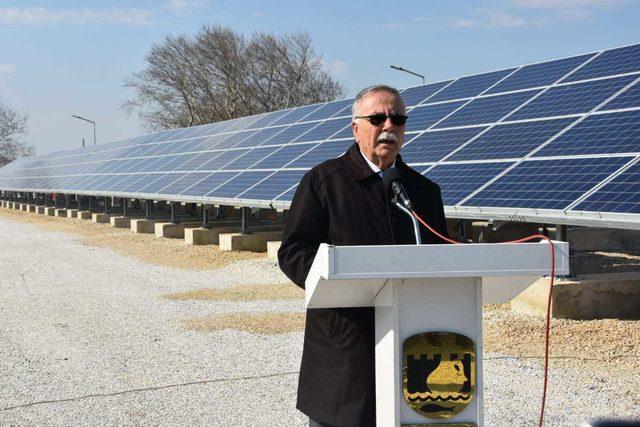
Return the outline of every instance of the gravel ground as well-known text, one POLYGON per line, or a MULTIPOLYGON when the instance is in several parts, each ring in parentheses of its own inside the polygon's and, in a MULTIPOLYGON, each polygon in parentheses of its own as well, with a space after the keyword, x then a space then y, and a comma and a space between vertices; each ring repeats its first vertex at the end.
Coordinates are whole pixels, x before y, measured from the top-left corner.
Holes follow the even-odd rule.
MULTIPOLYGON (((267 299, 243 301, 171 300, 169 294, 207 288, 223 289, 241 285, 287 283, 273 262, 262 257, 247 259, 226 258, 226 264, 215 254, 219 268, 206 270, 199 261, 192 271, 185 262, 169 267, 124 255, 127 251, 110 249, 108 245, 91 246, 84 234, 69 234, 71 227, 60 231, 46 231, 17 217, 34 214, 0 213, 0 232, 4 238, 0 250, 0 401, 0 425, 150 424, 243 425, 305 425, 305 417, 294 409, 298 365, 303 337, 301 331, 273 334, 248 333, 232 329, 199 332, 183 327, 186 320, 229 313, 251 315, 275 312, 303 312, 302 299, 267 299)), ((637 391, 640 387, 639 322, 562 322, 557 323, 560 340, 553 342, 546 425, 578 425, 586 418, 607 415, 640 417, 637 391)), ((487 308, 485 316, 485 425, 492 426, 533 426, 538 415, 542 372, 538 336, 540 319, 523 318, 500 306, 487 308)), ((45 226, 60 230, 54 221, 46 219, 45 226)), ((118 246, 126 246, 126 235, 120 236, 118 246)))

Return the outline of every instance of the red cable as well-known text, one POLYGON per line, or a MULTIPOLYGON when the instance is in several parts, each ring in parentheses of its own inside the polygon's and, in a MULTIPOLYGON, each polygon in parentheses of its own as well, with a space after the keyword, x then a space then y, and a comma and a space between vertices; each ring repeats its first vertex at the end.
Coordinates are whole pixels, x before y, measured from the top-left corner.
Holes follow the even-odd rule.
MULTIPOLYGON (((542 398, 538 426, 542 427, 543 423, 547 389, 548 379, 549 346, 550 324, 550 315, 555 272, 555 251, 553 243, 549 237, 540 234, 536 234, 520 239, 503 242, 501 243, 521 243, 536 239, 542 239, 548 241, 551 254, 551 262, 550 281, 547 304, 545 328, 545 334, 544 345, 545 349, 544 362, 544 374, 542 398)), ((442 235, 426 223, 416 212, 412 211, 412 215, 424 226, 432 233, 441 239, 449 243, 456 244, 463 244, 459 242, 442 235)))

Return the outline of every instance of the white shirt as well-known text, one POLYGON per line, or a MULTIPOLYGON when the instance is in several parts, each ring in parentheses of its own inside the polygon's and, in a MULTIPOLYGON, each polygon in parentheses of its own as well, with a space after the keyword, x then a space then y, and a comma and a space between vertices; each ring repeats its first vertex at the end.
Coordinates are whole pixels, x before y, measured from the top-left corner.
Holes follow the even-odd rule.
MULTIPOLYGON (((365 160, 366 162, 373 171, 377 174, 381 176, 383 171, 376 165, 367 158, 362 152, 359 146, 358 146, 360 153, 365 160)), ((390 167, 391 168, 395 168, 395 159, 393 163, 390 167)))

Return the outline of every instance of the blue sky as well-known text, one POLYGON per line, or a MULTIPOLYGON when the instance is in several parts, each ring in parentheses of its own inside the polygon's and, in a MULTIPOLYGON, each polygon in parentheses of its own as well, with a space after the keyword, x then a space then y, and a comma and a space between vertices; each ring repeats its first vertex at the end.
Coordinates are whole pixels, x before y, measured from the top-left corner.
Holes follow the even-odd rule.
POLYGON ((302 30, 309 32, 315 47, 322 55, 326 68, 345 85, 350 96, 368 84, 385 83, 400 87, 414 86, 420 82, 416 77, 390 69, 389 65, 396 64, 426 75, 429 82, 640 42, 640 0, 582 0, 372 1, 263 1, 173 0, 143 1, 0 1, 0 100, 28 115, 29 133, 27 138, 39 154, 80 147, 82 138, 92 141, 92 126, 71 117, 76 113, 97 122, 98 143, 127 138, 143 133, 135 115, 130 116, 119 107, 131 94, 122 87, 123 80, 133 72, 143 69, 145 54, 153 44, 162 41, 166 35, 193 34, 204 25, 222 24, 248 34, 255 31, 284 32, 302 30))

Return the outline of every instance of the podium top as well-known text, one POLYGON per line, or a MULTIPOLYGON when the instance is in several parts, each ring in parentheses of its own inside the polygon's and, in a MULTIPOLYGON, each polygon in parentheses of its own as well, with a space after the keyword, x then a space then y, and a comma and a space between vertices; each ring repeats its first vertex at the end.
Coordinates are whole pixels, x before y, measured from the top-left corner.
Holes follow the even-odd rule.
MULTIPOLYGON (((350 292, 344 286, 351 284, 359 284, 357 293, 361 295, 357 300, 365 299, 369 302, 387 279, 435 278, 450 277, 492 277, 545 276, 550 274, 550 251, 547 241, 532 243, 514 243, 439 245, 387 245, 365 246, 336 246, 321 244, 306 280, 307 306, 311 307, 316 304, 309 304, 314 293, 319 294, 322 288, 328 290, 332 288, 344 297, 350 292)), ((569 275, 569 246, 567 242, 554 241, 556 260, 555 275, 569 275)), ((345 306, 354 306, 352 301, 345 306)), ((363 302, 355 305, 362 306, 363 302)))

